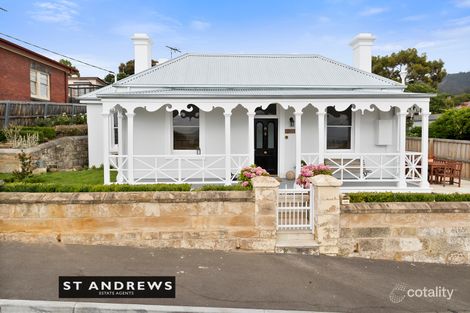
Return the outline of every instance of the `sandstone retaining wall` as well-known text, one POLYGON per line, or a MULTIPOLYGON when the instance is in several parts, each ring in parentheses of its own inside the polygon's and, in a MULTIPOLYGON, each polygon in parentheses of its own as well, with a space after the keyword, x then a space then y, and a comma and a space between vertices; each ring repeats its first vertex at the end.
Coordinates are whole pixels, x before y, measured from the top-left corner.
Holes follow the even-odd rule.
POLYGON ((470 202, 433 202, 431 203, 356 203, 341 207, 340 226, 340 245, 339 254, 346 256, 356 256, 369 258, 455 264, 462 263, 470 263, 470 202))
POLYGON ((171 192, 73 193, 0 193, 0 239, 33 242, 59 242, 67 244, 96 244, 159 247, 212 249, 228 250, 235 249, 266 251, 274 251, 276 233, 275 228, 275 208, 267 198, 273 196, 270 188, 261 188, 256 191, 243 191, 171 192), (258 203, 255 207, 255 193, 258 203))
MULTIPOLYGON (((55 139, 31 148, 23 149, 24 153, 31 155, 35 166, 40 168, 71 169, 79 169, 88 166, 88 145, 87 136, 72 136, 55 139)), ((21 151, 21 149, 0 149, 0 173, 9 173, 19 169, 20 165, 17 156, 21 151)))

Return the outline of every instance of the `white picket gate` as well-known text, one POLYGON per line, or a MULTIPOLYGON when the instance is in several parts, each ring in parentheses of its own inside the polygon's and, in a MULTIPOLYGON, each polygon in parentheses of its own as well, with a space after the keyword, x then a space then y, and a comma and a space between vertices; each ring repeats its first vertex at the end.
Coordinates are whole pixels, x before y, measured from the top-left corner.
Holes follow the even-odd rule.
POLYGON ((314 211, 313 190, 311 189, 279 189, 277 212, 277 230, 313 230, 314 211))

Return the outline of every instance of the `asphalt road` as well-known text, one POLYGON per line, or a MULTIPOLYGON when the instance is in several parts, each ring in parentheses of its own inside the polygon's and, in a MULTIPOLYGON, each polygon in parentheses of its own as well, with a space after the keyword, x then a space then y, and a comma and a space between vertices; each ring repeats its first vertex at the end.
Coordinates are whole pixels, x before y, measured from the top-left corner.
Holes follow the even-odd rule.
POLYGON ((100 246, 19 244, 2 242, 0 246, 0 299, 58 300, 58 276, 88 275, 93 276, 146 276, 176 276, 176 299, 80 299, 80 301, 224 307, 304 310, 343 312, 470 312, 470 265, 451 266, 431 264, 379 261, 349 258, 297 255, 288 255, 172 249, 153 249, 100 246), (408 290, 435 289, 439 287, 453 290, 452 298, 436 297, 409 297, 408 290), (391 292, 397 284, 406 290, 391 292))

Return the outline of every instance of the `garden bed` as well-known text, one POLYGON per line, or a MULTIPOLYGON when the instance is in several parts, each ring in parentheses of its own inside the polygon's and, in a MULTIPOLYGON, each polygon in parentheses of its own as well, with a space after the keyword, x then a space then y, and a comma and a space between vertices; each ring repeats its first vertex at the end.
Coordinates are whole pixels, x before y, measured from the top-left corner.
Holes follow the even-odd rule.
POLYGON ((350 201, 351 203, 372 202, 455 202, 470 201, 470 194, 449 194, 427 193, 404 193, 382 192, 361 192, 357 193, 349 193, 350 201))

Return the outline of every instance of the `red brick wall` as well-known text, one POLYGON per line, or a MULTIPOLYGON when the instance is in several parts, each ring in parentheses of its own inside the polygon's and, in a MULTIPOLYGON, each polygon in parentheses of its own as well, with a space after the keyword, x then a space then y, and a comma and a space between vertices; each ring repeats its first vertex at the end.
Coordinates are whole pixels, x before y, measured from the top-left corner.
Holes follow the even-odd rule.
MULTIPOLYGON (((5 49, 0 48, 0 100, 5 100, 28 101, 32 100, 30 93, 30 72, 31 62, 39 63, 21 55, 9 51, 5 49)), ((50 101, 55 102, 67 102, 67 74, 60 70, 43 64, 43 66, 47 68, 50 75, 50 101)))

